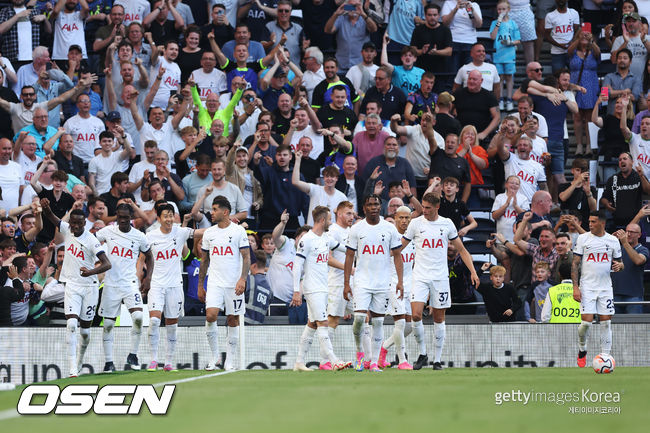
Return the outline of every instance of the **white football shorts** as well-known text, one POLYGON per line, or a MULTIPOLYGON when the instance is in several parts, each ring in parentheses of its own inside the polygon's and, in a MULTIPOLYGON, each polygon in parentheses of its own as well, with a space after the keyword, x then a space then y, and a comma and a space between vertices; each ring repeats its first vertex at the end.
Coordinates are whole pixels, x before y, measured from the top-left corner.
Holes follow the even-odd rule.
POLYGON ((411 296, 411 302, 419 302, 426 303, 429 299, 429 305, 437 309, 446 309, 451 307, 451 301, 449 281, 447 280, 436 280, 422 281, 414 279, 413 282, 411 296))
POLYGON ((92 321, 94 317, 99 298, 99 290, 97 285, 87 286, 78 286, 69 283, 65 283, 64 305, 65 315, 77 315, 81 321, 92 321))
POLYGON ((244 313, 245 309, 245 297, 243 292, 240 296, 235 294, 235 287, 227 288, 212 286, 208 283, 206 294, 206 308, 217 308, 222 311, 227 315, 239 315, 244 313))
POLYGON ((99 315, 103 317, 114 318, 120 315, 122 301, 128 309, 137 308, 142 308, 143 304, 141 295, 137 284, 130 284, 121 287, 109 286, 105 285, 102 292, 102 297, 99 311, 99 315))
POLYGON ((152 286, 148 293, 148 307, 149 311, 160 311, 164 313, 165 318, 170 319, 175 319, 182 315, 184 298, 184 294, 182 286, 162 288, 152 286))

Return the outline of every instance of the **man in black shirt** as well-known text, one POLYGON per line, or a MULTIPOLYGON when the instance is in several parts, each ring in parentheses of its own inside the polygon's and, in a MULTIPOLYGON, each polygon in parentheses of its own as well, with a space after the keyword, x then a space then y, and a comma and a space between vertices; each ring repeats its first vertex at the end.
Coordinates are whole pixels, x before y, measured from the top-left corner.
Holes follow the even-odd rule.
MULTIPOLYGON (((425 23, 416 27, 412 35, 410 43, 412 47, 416 48, 418 57, 416 62, 416 66, 436 74, 449 72, 449 64, 448 60, 452 54, 452 37, 451 32, 448 27, 444 25, 439 21, 440 13, 440 6, 430 3, 425 8, 425 23)), ((447 83, 451 84, 451 76, 438 76, 433 90, 437 93, 447 88, 447 83)))
POLYGON ((328 128, 333 125, 343 126, 345 135, 351 135, 357 123, 357 117, 353 110, 346 106, 347 92, 344 86, 340 85, 336 85, 331 90, 331 98, 332 102, 324 106, 317 111, 317 116, 320 121, 323 128, 328 128))
POLYGON ((460 181, 462 185, 463 191, 460 199, 465 202, 469 196, 471 189, 471 179, 469 166, 467 160, 457 155, 458 143, 458 136, 454 134, 448 134, 445 140, 445 148, 443 152, 436 146, 432 148, 431 159, 431 163, 429 173, 429 178, 438 177, 441 179, 452 177, 460 181))
POLYGON ((100 195, 100 196, 106 205, 109 221, 116 219, 116 209, 119 199, 128 198, 135 202, 135 197, 130 193, 126 192, 128 188, 128 175, 122 172, 116 172, 111 177, 111 189, 107 192, 100 195))
POLYGON ((589 177, 589 162, 585 159, 577 158, 573 160, 571 171, 574 177, 572 182, 563 183, 559 185, 558 196, 560 205, 562 210, 575 210, 582 215, 582 227, 588 231, 588 221, 590 212, 597 209, 597 204, 596 200, 597 192, 595 186, 590 186, 589 177))
POLYGON ((636 215, 642 206, 642 197, 643 193, 650 194, 650 185, 645 177, 640 177, 638 173, 633 170, 633 160, 631 154, 627 152, 620 153, 618 160, 620 171, 608 179, 606 185, 605 190, 600 200, 600 205, 612 214, 613 219, 608 221, 607 231, 611 232, 616 229, 624 228, 636 215))
POLYGON ((85 173, 86 171, 83 160, 79 157, 73 154, 74 140, 70 134, 65 133, 60 138, 58 150, 56 151, 53 159, 57 164, 58 168, 80 179, 85 182, 85 173))
POLYGON ((304 136, 299 139, 296 150, 302 151, 302 156, 300 168, 300 173, 305 178, 305 182, 311 183, 315 183, 320 176, 320 163, 309 156, 313 148, 311 137, 304 136))
POLYGON ((478 139, 482 141, 489 137, 492 132, 496 129, 500 121, 500 114, 497 100, 493 93, 482 88, 481 86, 483 79, 480 71, 474 70, 468 73, 467 87, 461 88, 454 93, 456 110, 458 114, 458 119, 462 126, 471 125, 475 126, 478 132, 478 139))
POLYGON ((368 101, 380 101, 382 108, 380 115, 383 120, 389 120, 393 114, 403 114, 406 103, 406 97, 402 89, 395 87, 391 84, 392 74, 390 70, 385 66, 381 66, 375 74, 375 86, 368 89, 361 104, 360 113, 365 113, 365 107, 368 101))
MULTIPOLYGON (((53 188, 51 190, 43 189, 37 194, 40 199, 45 198, 49 199, 51 211, 59 218, 62 218, 71 209, 75 199, 68 193, 65 190, 68 178, 67 173, 62 170, 56 170, 51 176, 53 188)), ((43 220, 43 228, 37 236, 36 241, 48 244, 54 238, 55 232, 55 225, 45 217, 43 220)))

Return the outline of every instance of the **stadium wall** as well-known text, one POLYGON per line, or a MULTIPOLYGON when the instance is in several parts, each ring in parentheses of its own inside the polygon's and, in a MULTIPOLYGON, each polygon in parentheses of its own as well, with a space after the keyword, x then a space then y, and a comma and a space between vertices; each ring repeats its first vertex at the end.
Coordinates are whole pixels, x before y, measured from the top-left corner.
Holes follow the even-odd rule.
MULTIPOLYGON (((442 360, 447 367, 574 367, 577 350, 577 326, 554 324, 483 324, 479 325, 451 325, 447 327, 447 335, 442 360)), ((1 328, 0 333, 0 380, 20 384, 56 379, 67 375, 65 328, 1 328)), ((303 326, 262 325, 245 327, 245 367, 249 369, 291 369, 295 361, 297 346, 303 326)), ((613 324, 613 354, 618 366, 650 366, 650 324, 646 323, 613 324)), ((183 327, 178 329, 178 341, 175 361, 179 368, 202 369, 209 359, 209 348, 203 327, 183 327)), ((104 364, 101 328, 93 328, 90 343, 84 362, 84 372, 101 372, 104 364)), ((339 326, 333 340, 335 352, 344 360, 351 360, 354 355, 354 346, 351 326, 339 326)), ((114 357, 117 369, 122 371, 129 349, 130 327, 115 328, 114 357)), ((591 331, 588 346, 590 357, 600 352, 599 325, 593 325, 591 331)), ((144 328, 139 359, 145 366, 150 359, 148 339, 144 328)), ((307 358, 310 366, 318 365, 318 340, 316 338, 307 358)), ((407 352, 412 360, 416 358, 417 351, 413 335, 407 338, 407 352)), ((226 328, 219 326, 219 348, 225 349, 226 328)), ((427 345, 431 354, 433 325, 426 325, 427 345)), ((166 332, 162 331, 159 353, 164 354, 166 332)), ((385 337, 390 335, 393 326, 386 326, 385 337)), ((394 358, 394 349, 390 348, 389 356, 394 358)))

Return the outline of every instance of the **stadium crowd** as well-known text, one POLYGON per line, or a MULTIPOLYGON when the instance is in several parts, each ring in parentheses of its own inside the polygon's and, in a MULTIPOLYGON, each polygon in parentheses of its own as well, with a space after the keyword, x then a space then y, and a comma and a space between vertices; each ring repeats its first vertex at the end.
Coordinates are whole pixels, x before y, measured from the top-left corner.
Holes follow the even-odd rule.
MULTIPOLYGON (((133 210, 133 227, 146 233, 160 226, 158 207, 169 202, 175 211, 175 223, 198 229, 209 227, 213 200, 220 195, 229 199, 232 221, 247 228, 252 264, 247 290, 269 296, 248 296, 247 320, 261 324, 270 304, 293 323, 306 323, 307 305, 293 306, 292 266, 298 238, 313 221, 312 210, 321 205, 331 209, 332 226, 349 227, 363 215, 363 198, 374 193, 382 198, 381 216, 397 225, 396 211, 406 205, 419 216, 425 190, 440 197, 439 215, 450 218, 478 267, 495 257, 491 280, 505 282, 506 291, 495 291, 487 280, 476 290, 461 255, 450 245, 448 258, 453 314, 488 314, 491 321, 544 321, 543 307, 549 288, 568 279, 576 236, 589 230, 589 213, 601 208, 608 212, 607 231, 620 239, 625 270, 612 277, 617 301, 643 301, 644 268, 649 254, 645 244, 650 206, 650 115, 649 0, 621 1, 514 0, 493 2, 397 0, 114 0, 13 0, 0 10, 0 256, 0 326, 65 326, 62 289, 56 287, 64 251, 58 228, 43 213, 41 199, 47 199, 53 215, 67 222, 73 209, 83 211, 90 234, 116 222, 118 205, 126 204, 133 210), (517 64, 526 66, 524 80, 515 80, 517 64), (550 61, 541 44, 550 43, 550 61), (485 307, 459 304, 485 301, 485 307)), ((205 315, 204 303, 199 300, 200 238, 183 251, 186 315, 205 315)), ((617 312, 640 313, 641 305, 617 306, 617 312)), ((140 278, 150 272, 142 258, 137 266, 140 278)))

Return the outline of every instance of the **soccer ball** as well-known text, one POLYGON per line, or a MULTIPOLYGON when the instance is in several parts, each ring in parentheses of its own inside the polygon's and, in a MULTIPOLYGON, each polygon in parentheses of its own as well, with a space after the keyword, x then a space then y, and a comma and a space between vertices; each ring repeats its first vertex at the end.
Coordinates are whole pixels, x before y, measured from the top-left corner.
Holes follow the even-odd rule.
POLYGON ((602 353, 595 356, 592 362, 593 369, 596 373, 601 374, 610 373, 614 371, 615 365, 615 361, 613 357, 608 354, 602 353))

